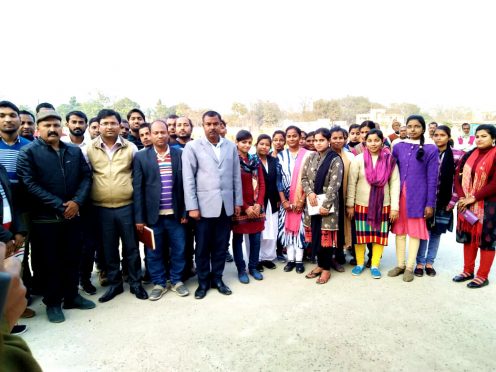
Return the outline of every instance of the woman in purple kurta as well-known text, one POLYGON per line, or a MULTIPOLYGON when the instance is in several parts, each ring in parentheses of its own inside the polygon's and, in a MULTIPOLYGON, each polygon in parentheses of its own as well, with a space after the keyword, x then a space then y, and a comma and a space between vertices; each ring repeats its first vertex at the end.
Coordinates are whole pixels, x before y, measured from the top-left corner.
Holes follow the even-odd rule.
POLYGON ((436 194, 439 165, 438 151, 436 145, 425 144, 424 135, 426 128, 424 117, 417 115, 413 115, 408 118, 406 123, 409 140, 397 144, 393 149, 393 155, 398 160, 401 192, 400 199, 399 218, 393 226, 392 231, 396 236, 397 267, 389 271, 388 276, 397 276, 403 273, 403 280, 408 282, 413 280, 414 276, 413 272, 420 241, 428 239, 426 220, 432 217, 436 203, 436 194), (408 259, 405 265, 406 247, 406 235, 409 236, 408 259))

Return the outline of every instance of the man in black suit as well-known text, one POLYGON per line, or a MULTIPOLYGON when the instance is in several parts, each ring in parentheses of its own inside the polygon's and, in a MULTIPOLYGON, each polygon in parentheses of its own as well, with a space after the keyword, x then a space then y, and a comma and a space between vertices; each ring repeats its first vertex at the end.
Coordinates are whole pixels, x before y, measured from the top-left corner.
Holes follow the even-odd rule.
POLYGON ((148 252, 146 258, 150 274, 154 287, 149 297, 150 300, 159 300, 167 290, 167 279, 171 278, 172 290, 180 296, 186 296, 190 293, 182 281, 182 275, 185 264, 185 233, 184 224, 187 223, 184 201, 182 174, 181 150, 168 145, 169 138, 167 125, 161 121, 155 121, 150 128, 152 145, 138 152, 134 158, 133 171, 133 195, 135 210, 135 221, 137 230, 142 231, 146 225, 154 231, 156 249, 145 248, 148 252), (168 243, 170 243, 170 267, 164 266, 164 257, 168 256, 168 243))

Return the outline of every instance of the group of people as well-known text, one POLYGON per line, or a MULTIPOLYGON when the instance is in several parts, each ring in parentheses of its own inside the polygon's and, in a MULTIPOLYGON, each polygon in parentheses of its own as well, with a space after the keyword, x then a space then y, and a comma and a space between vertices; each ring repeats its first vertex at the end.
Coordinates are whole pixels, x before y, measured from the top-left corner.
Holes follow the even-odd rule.
POLYGON ((143 111, 131 109, 125 122, 117 111, 105 108, 90 120, 81 111, 72 111, 62 118, 49 103, 40 104, 35 115, 19 109, 8 100, 0 103, 0 190, 3 204, 0 240, 6 244, 7 255, 22 259, 24 281, 30 294, 42 295, 49 322, 65 321, 63 309, 93 309, 96 304, 79 293, 79 288, 89 295, 97 293, 91 279, 95 263, 99 274, 100 285, 108 287, 98 302, 106 303, 124 291, 123 281, 129 283, 130 292, 140 299, 158 300, 169 290, 180 296, 189 295, 185 281, 197 274, 198 284, 193 296, 202 300, 211 287, 228 296, 233 292, 222 279, 231 248, 240 283, 263 279, 263 269, 274 269, 276 260, 285 261, 284 272, 305 273, 304 260, 318 264, 304 276, 321 284, 328 283, 332 269, 343 273, 347 250, 352 256, 352 275, 360 275, 369 267, 372 278, 381 279, 380 261, 391 231, 395 234, 397 265, 386 274, 392 277, 401 276, 409 283, 415 276, 436 275, 434 263, 442 234, 454 227, 453 209, 457 204, 456 238, 464 247, 464 269, 452 279, 456 282, 470 281, 468 287, 479 288, 489 284, 488 277, 494 257, 496 196, 495 155, 496 126, 479 125, 466 151, 454 149, 449 127, 432 123, 427 126, 422 116, 410 115, 403 127, 395 121, 392 135, 386 137, 375 122, 368 121, 350 126, 348 130, 340 127, 322 128, 307 134, 295 125, 255 139, 248 130, 239 130, 234 143, 225 138, 226 124, 219 113, 207 110, 202 117, 203 137, 192 139, 193 122, 188 118, 173 116, 147 123, 143 111), (138 238, 151 230, 156 246, 145 246, 143 273, 138 238), (480 267, 475 274, 475 259, 480 249, 480 267), (148 294, 142 282, 150 282, 154 285, 148 294), (63 133, 63 119, 69 131, 68 136, 63 133))

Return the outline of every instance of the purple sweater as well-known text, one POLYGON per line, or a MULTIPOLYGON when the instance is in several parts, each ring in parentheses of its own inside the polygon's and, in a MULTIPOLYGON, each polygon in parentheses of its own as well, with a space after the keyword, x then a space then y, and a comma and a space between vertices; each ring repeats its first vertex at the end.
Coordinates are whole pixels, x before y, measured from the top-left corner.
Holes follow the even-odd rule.
POLYGON ((428 144, 424 144, 424 156, 420 161, 415 158, 420 145, 410 142, 401 142, 393 147, 393 155, 398 161, 399 167, 401 190, 406 182, 407 188, 406 196, 407 208, 407 214, 408 218, 423 218, 425 206, 435 208, 436 204, 436 195, 439 167, 439 161, 438 150, 435 145, 428 144))

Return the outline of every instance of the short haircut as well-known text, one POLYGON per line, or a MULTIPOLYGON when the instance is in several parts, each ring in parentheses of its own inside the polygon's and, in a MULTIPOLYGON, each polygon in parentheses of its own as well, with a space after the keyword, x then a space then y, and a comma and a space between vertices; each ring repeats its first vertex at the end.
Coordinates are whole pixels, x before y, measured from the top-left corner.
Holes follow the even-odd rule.
POLYGON ((112 109, 102 109, 97 116, 99 124, 101 120, 107 117, 114 116, 116 117, 119 124, 121 123, 121 118, 120 114, 116 111, 112 109))
POLYGON ((36 120, 35 115, 30 112, 26 110, 20 110, 19 113, 19 115, 28 115, 32 117, 34 123, 36 120))
POLYGON ((431 125, 435 125, 437 128, 438 124, 439 123, 432 121, 434 122, 430 122, 429 125, 430 126, 431 125))
POLYGON ((273 138, 278 134, 282 135, 284 139, 286 136, 286 132, 285 132, 281 130, 277 130, 272 134, 272 138, 273 138))
POLYGON ((469 126, 470 128, 470 124, 468 123, 463 123, 462 125, 462 129, 464 126, 469 126))
POLYGON ((227 124, 224 119, 220 119, 221 126, 222 124, 225 128, 227 125, 227 124))
POLYGON ((99 123, 97 122, 99 122, 98 117, 98 116, 94 117, 89 120, 89 125, 90 125, 95 122, 99 123))
POLYGON ((128 121, 133 113, 137 113, 142 117, 144 121, 146 121, 144 113, 141 110, 137 108, 132 108, 127 114, 127 119, 128 121))
POLYGON ((179 116, 175 114, 171 114, 167 116, 166 119, 175 119, 179 118, 179 116))
POLYGON ((222 118, 221 116, 218 112, 210 110, 211 111, 206 111, 202 116, 202 122, 204 121, 205 117, 213 117, 217 116, 222 122, 222 118))
POLYGON ((159 122, 165 125, 165 126, 168 131, 168 123, 167 125, 166 120, 161 119, 157 119, 153 121, 150 125, 150 129, 151 131, 151 126, 154 124, 152 123, 159 122))
POLYGON ((140 124, 138 131, 144 128, 149 128, 147 129, 151 130, 151 126, 150 123, 145 123, 147 122, 140 124))
POLYGON ((5 101, 0 101, 0 108, 9 108, 16 112, 18 116, 20 113, 19 108, 13 103, 9 101, 3 100, 5 101))
POLYGON ((72 111, 66 114, 65 118, 67 123, 68 121, 69 123, 70 116, 74 115, 79 117, 83 119, 85 123, 88 123, 88 119, 86 115, 83 112, 75 110, 76 111, 72 111))
POLYGON ((181 117, 177 117, 179 118, 183 117, 187 119, 189 123, 190 126, 193 127, 193 124, 191 119, 186 116, 179 116, 181 117))
POLYGON ((246 140, 251 139, 253 138, 252 134, 249 131, 245 130, 240 130, 236 135, 236 141, 242 141, 246 140))
POLYGON ((358 124, 353 124, 349 126, 349 132, 350 132, 354 129, 360 129, 360 125, 358 124))
POLYGON ((35 110, 37 114, 38 114, 40 110, 44 108, 44 109, 48 109, 55 110, 55 107, 51 104, 47 102, 43 102, 37 105, 35 110))
POLYGON ((270 136, 266 134, 260 134, 257 139, 256 144, 257 145, 263 140, 268 140, 270 145, 272 144, 272 140, 270 136))

